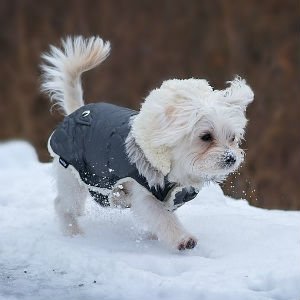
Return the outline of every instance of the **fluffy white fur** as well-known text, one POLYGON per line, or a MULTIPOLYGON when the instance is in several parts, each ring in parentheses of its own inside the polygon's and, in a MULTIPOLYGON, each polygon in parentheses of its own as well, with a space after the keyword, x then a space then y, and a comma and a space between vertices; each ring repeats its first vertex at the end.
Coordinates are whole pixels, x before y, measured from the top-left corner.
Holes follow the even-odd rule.
POLYGON ((183 185, 197 186, 197 182, 202 185, 203 179, 222 178, 233 170, 220 169, 217 165, 221 155, 228 150, 238 157, 236 168, 242 160, 242 154, 237 145, 244 133, 244 128, 247 121, 244 114, 246 105, 253 100, 253 92, 243 79, 236 77, 230 84, 229 88, 221 91, 212 89, 207 81, 197 79, 177 80, 177 79, 165 81, 160 88, 151 92, 142 106, 139 115, 133 120, 132 133, 141 148, 153 166, 159 170, 165 175, 169 174, 169 178, 183 185), (206 132, 214 132, 215 147, 207 148, 207 143, 201 143, 199 137, 206 132), (235 143, 230 143, 229 138, 236 136, 235 143), (194 165, 195 158, 200 163, 194 165))
POLYGON ((92 37, 85 40, 80 36, 72 38, 68 37, 62 41, 63 50, 53 46, 51 46, 51 51, 47 54, 43 54, 42 57, 49 65, 44 64, 40 66, 44 73, 43 77, 42 90, 50 95, 53 100, 63 109, 64 114, 68 115, 80 107, 84 105, 82 88, 80 77, 82 73, 95 67, 108 57, 110 50, 110 43, 108 42, 104 43, 102 39, 98 37, 92 37))
MULTIPOLYGON (((126 141, 127 154, 132 163, 135 163, 140 173, 144 175, 151 186, 159 185, 163 187, 163 177, 167 175, 169 180, 178 183, 165 203, 158 201, 150 192, 133 180, 125 178, 118 182, 113 190, 109 192, 111 205, 132 208, 135 215, 145 223, 151 232, 171 246, 180 249, 192 249, 196 244, 196 238, 187 232, 170 208, 170 204, 177 190, 183 187, 192 187, 201 188, 208 180, 221 181, 230 173, 236 170, 243 160, 243 152, 238 145, 243 136, 246 123, 245 111, 247 106, 253 99, 253 92, 243 79, 236 77, 225 90, 214 90, 206 80, 194 79, 179 80, 175 79, 163 82, 160 88, 153 90, 142 105, 139 114, 132 119, 131 131, 126 141)), ((41 65, 44 72, 42 89, 60 106, 67 115, 84 105, 80 77, 82 73, 98 65, 108 56, 110 48, 108 42, 104 43, 100 37, 83 38, 79 36, 62 41, 62 50, 52 46, 50 53, 42 56, 47 64, 41 65)), ((84 204, 89 190, 81 181, 76 171, 70 165, 66 170, 59 165, 57 157, 52 153, 54 157, 53 163, 55 167, 58 193, 55 203, 57 214, 64 232, 71 235, 81 233, 77 219, 84 211, 84 204)))

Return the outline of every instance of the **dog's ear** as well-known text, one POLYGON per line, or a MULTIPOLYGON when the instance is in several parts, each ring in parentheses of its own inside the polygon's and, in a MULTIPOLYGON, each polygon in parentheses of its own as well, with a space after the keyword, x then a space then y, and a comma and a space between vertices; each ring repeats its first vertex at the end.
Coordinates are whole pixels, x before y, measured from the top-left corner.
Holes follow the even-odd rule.
POLYGON ((254 98, 254 94, 251 88, 247 84, 245 80, 238 76, 237 75, 234 79, 234 80, 227 82, 231 85, 229 87, 222 91, 222 97, 221 101, 227 101, 225 102, 231 105, 238 106, 244 111, 245 111, 248 104, 252 102, 254 98))
POLYGON ((190 115, 195 112, 195 107, 199 105, 199 101, 208 97, 212 94, 213 90, 212 88, 206 80, 200 79, 191 78, 189 79, 173 79, 164 81, 159 89, 160 93, 160 103, 163 103, 162 98, 164 98, 164 116, 168 122, 172 122, 176 121, 176 119, 180 121, 180 125, 183 125, 183 121, 189 121, 190 118, 184 115, 190 115))
POLYGON ((165 145, 171 147, 179 143, 180 139, 191 131, 194 125, 199 118, 198 115, 200 103, 212 94, 213 90, 207 81, 202 79, 191 78, 189 79, 172 79, 163 82, 160 88, 152 92, 148 100, 153 100, 150 102, 158 104, 152 107, 152 112, 155 112, 155 118, 158 124, 155 136, 152 140, 152 143, 156 146, 165 145))
POLYGON ((193 101, 189 99, 180 97, 180 100, 168 103, 165 106, 161 107, 161 112, 158 114, 156 116, 157 127, 155 136, 153 137, 152 142, 155 146, 165 145, 169 147, 175 146, 179 143, 181 139, 192 131, 194 124, 198 121, 199 117, 198 110, 193 101))

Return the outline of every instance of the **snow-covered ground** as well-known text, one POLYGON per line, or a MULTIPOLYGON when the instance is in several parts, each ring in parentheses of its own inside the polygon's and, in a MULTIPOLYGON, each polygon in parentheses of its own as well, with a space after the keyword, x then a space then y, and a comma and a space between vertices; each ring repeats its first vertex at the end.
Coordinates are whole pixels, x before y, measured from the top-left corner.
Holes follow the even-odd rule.
POLYGON ((51 176, 51 164, 39 163, 33 147, 23 141, 0 143, 0 299, 202 299, 221 300, 278 299, 295 300, 300 298, 300 231, 299 212, 272 211, 252 207, 244 200, 235 200, 223 195, 222 191, 217 185, 212 185, 202 190, 197 199, 179 209, 178 214, 187 228, 200 239, 195 249, 184 252, 171 250, 161 242, 149 239, 146 234, 135 222, 129 210, 102 209, 89 198, 87 212, 80 222, 86 234, 82 237, 70 238, 62 236, 59 230, 53 208, 53 200, 55 196, 51 176))

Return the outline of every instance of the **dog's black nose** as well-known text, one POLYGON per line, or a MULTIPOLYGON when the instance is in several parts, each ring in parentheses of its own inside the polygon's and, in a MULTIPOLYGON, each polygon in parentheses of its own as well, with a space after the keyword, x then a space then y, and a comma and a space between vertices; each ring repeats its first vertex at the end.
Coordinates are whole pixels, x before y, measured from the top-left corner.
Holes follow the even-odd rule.
POLYGON ((225 163, 227 167, 229 167, 235 164, 236 160, 236 157, 231 154, 229 154, 225 156, 225 163))

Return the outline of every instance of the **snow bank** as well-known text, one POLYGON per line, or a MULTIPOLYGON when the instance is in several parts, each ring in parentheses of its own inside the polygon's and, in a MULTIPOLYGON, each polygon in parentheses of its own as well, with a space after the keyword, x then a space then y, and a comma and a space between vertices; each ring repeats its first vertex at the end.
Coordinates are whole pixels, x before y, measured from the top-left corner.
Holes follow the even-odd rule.
POLYGON ((244 200, 235 200, 223 195, 222 190, 215 185, 204 188, 196 199, 178 210, 178 214, 187 228, 200 239, 196 249, 185 252, 173 251, 160 242, 148 239, 147 234, 138 227, 128 210, 102 209, 89 198, 87 214, 80 220, 86 236, 73 238, 68 238, 61 235, 53 209, 53 201, 55 194, 52 185, 50 164, 39 163, 35 151, 28 143, 17 141, 0 144, 0 210, 0 299, 206 299, 219 300, 300 299, 300 289, 299 212, 270 211, 252 207, 244 200))

